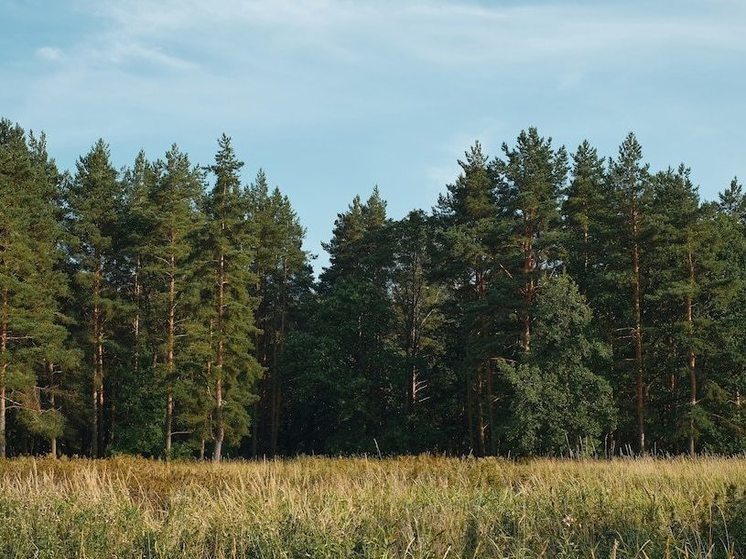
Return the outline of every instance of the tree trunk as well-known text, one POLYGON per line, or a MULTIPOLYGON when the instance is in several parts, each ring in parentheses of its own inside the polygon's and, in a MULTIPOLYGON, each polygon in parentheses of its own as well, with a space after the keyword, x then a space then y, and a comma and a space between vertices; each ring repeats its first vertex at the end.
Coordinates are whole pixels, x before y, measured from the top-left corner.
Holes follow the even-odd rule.
MULTIPOLYGON (((55 410, 56 404, 56 397, 55 395, 56 389, 54 371, 54 365, 52 362, 48 362, 47 366, 48 370, 49 390, 49 409, 55 410)), ((55 435, 50 436, 50 456, 53 458, 57 458, 57 439, 55 435)))
POLYGON ((530 223, 533 218, 533 212, 529 212, 524 219, 523 263, 522 270, 523 274, 526 279, 526 283, 522 289, 522 293, 524 306, 521 319, 522 325, 521 340, 520 344, 523 352, 527 354, 530 350, 531 332, 531 307, 535 295, 536 287, 533 275, 536 268, 536 258, 533 249, 533 228, 530 223))
POLYGON ((473 394, 473 381, 470 367, 466 367, 466 416, 470 450, 474 450, 475 446, 475 439, 474 435, 475 431, 474 427, 473 394))
POLYGON ((589 228, 587 222, 583 224, 583 247, 584 257, 584 278, 586 280, 589 266, 589 228))
POLYGON ((484 384, 482 368, 480 364, 477 371, 478 378, 477 383, 477 404, 478 426, 477 439, 479 456, 484 456, 486 448, 485 437, 486 426, 484 408, 484 384))
POLYGON ((134 347, 133 358, 133 371, 136 377, 138 375, 140 366, 140 323, 141 287, 139 278, 141 267, 141 258, 139 254, 137 255, 134 279, 135 314, 133 321, 134 347))
POLYGON ((690 289, 692 290, 686 298, 686 316, 689 339, 690 337, 687 363, 690 380, 690 399, 689 444, 689 452, 692 457, 696 454, 695 442, 695 407, 697 403, 696 355, 692 346, 693 342, 694 327, 693 314, 693 292, 695 285, 695 272, 692 252, 690 250, 687 255, 688 259, 688 265, 690 289))
POLYGON ((639 239, 639 227, 637 211, 634 207, 632 215, 634 240, 632 254, 632 260, 634 284, 633 295, 633 304, 635 325, 633 330, 635 369, 636 395, 636 417, 638 436, 638 449, 641 454, 645 454, 645 406, 642 331, 641 306, 641 283, 639 239))
MULTIPOLYGON (((213 456, 213 461, 220 462, 222 457, 222 448, 225 431, 222 414, 223 398, 223 383, 224 347, 224 327, 223 323, 224 313, 225 266, 225 255, 221 251, 219 258, 218 283, 217 322, 218 339, 215 368, 216 370, 216 385, 215 390, 216 408, 215 415, 216 423, 215 442, 213 456)), ((224 222, 221 227, 225 228, 224 222)))
MULTIPOLYGON (((165 458, 170 460, 172 444, 173 420, 174 401, 173 398, 173 379, 175 367, 174 361, 175 339, 175 260, 173 255, 170 256, 170 270, 168 300, 168 327, 167 344, 166 367, 166 390, 167 394, 165 422, 165 458)), ((174 241, 172 233, 171 238, 172 245, 174 241)))
POLYGON ((0 458, 6 458, 6 415, 7 411, 6 402, 7 369, 8 365, 8 325, 9 321, 8 300, 8 291, 7 288, 3 290, 1 307, 0 312, 0 458))
POLYGON ((281 418, 282 400, 282 386, 281 373, 279 365, 279 355, 282 349, 285 334, 286 324, 287 300, 287 281, 288 273, 286 261, 283 258, 283 277, 279 329, 273 345, 272 398, 272 417, 270 437, 270 447, 271 455, 275 456, 277 452, 278 441, 281 418))
POLYGON ((213 453, 213 462, 220 462, 222 457, 222 446, 224 438, 224 427, 222 419, 222 407, 223 403, 222 394, 222 379, 218 378, 216 385, 216 422, 215 441, 213 453))
MULTIPOLYGON (((476 398, 478 429, 478 454, 483 457, 486 453, 486 441, 485 436, 487 429, 487 421, 485 417, 490 414, 491 402, 485 398, 486 383, 485 378, 485 371, 481 360, 476 367, 476 381, 477 387, 476 394, 476 398)), ((484 270, 479 270, 476 275, 477 298, 481 301, 486 297, 486 280, 484 270)), ((476 337, 484 339, 486 335, 486 329, 484 316, 480 314, 479 321, 479 330, 476 337)))
POLYGON ((6 458, 6 384, 6 365, 3 364, 0 371, 2 385, 0 387, 0 458, 6 458))
POLYGON ((259 440, 260 420, 260 415, 262 411, 262 406, 260 405, 261 397, 254 403, 254 415, 252 418, 252 437, 251 456, 256 458, 258 455, 259 449, 258 438, 259 440))
POLYGON ((101 356, 99 351, 101 338, 100 329, 100 309, 98 300, 100 295, 101 267, 101 260, 98 256, 98 264, 94 276, 92 296, 93 297, 92 326, 94 342, 92 361, 93 374, 92 375, 92 390, 91 394, 92 400, 92 421, 91 444, 91 456, 94 458, 99 457, 100 449, 100 432, 102 428, 101 422, 100 397, 100 362, 101 356))
POLYGON ((487 376, 487 392, 488 414, 489 436, 490 455, 495 456, 497 453, 497 448, 496 427, 493 406, 494 396, 493 377, 492 362, 489 358, 485 360, 485 365, 487 376))

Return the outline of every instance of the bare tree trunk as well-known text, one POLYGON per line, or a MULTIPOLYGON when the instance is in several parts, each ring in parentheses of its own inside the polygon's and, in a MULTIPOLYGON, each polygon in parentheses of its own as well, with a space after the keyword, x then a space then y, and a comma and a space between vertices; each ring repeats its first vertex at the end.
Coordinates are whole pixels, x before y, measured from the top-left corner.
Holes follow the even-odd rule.
MULTIPOLYGON (((485 394, 486 385, 485 378, 485 372, 482 361, 476 366, 477 386, 477 401, 478 439, 477 439, 479 455, 483 457, 486 453, 486 442, 485 438, 487 427, 487 421, 484 417, 490 413, 491 402, 486 401, 485 394)), ((485 275, 483 270, 479 270, 476 275, 477 289, 477 298, 482 301, 486 295, 486 282, 485 275)), ((486 331, 484 317, 481 315, 477 336, 482 338, 486 335, 486 331)))
POLYGON ((490 451, 490 455, 495 456, 497 452, 496 425, 495 422, 493 404, 494 398, 493 375, 492 364, 491 359, 487 358, 485 361, 485 367, 487 375, 487 393, 488 415, 489 435, 490 451))
POLYGON ((170 384, 167 388, 166 405, 165 434, 165 445, 164 452, 166 460, 170 460, 171 455, 172 443, 173 421, 173 411, 174 409, 173 392, 170 384))
POLYGON ((91 456, 95 458, 99 456, 100 450, 100 431, 102 430, 101 419, 101 410, 100 371, 101 358, 100 351, 101 338, 100 327, 100 309, 98 300, 100 295, 101 267, 101 258, 98 256, 98 263, 94 278, 92 297, 93 297, 92 327, 94 342, 92 361, 93 372, 92 377, 92 421, 91 444, 91 456))
POLYGON ((254 403, 254 414, 252 418, 252 441, 251 454, 254 458, 258 456, 259 444, 258 444, 260 425, 260 415, 262 411, 262 406, 260 405, 261 397, 254 403))
POLYGON ((2 299, 2 306, 0 310, 0 458, 6 458, 6 448, 7 444, 6 437, 6 416, 7 412, 6 401, 7 372, 8 360, 8 327, 9 320, 8 299, 9 297, 7 288, 3 290, 2 299))
MULTIPOLYGON (((56 404, 56 390, 54 370, 54 365, 51 361, 47 363, 49 387, 49 407, 51 410, 55 410, 56 404)), ((50 437, 50 456, 53 458, 57 458, 57 438, 55 434, 50 437)))
MULTIPOLYGON (((215 367, 216 371, 216 385, 215 390, 216 408, 215 417, 216 421, 215 442, 213 454, 213 461, 220 462, 222 457, 222 448, 225 432, 222 413, 223 401, 223 381, 222 377, 223 373, 224 357, 224 326, 223 326, 225 275, 225 256, 221 251, 219 258, 218 283, 217 319, 218 341, 215 367)), ((221 227, 225 228, 224 223, 221 227)))
POLYGON ((583 247, 584 255, 584 274, 588 275, 587 274, 589 266, 589 228, 587 223, 583 223, 583 243, 584 249, 583 247))
POLYGON ((286 324, 287 300, 287 280, 288 273, 286 261, 283 258, 283 277, 279 332, 275 339, 273 346, 272 397, 272 417, 270 437, 270 445, 271 455, 275 456, 277 451, 279 431, 281 419, 282 399, 282 384, 281 373, 279 365, 279 355, 282 349, 285 334, 286 324))
POLYGON ((477 408, 478 430, 477 434, 478 454, 480 456, 484 456, 486 452, 485 436, 486 428, 484 405, 484 377, 481 365, 477 369, 478 380, 477 378, 477 408))
POLYGON ((224 427, 222 419, 222 407, 223 403, 222 392, 222 379, 218 378, 216 385, 216 423, 217 423, 215 435, 215 440, 213 454, 213 462, 220 462, 222 457, 222 446, 224 438, 224 427))
MULTIPOLYGON (((167 394, 165 422, 165 458, 170 460, 172 444, 173 420, 174 401, 173 398, 173 379, 175 367, 174 359, 175 341, 175 261, 173 253, 170 258, 170 270, 168 300, 168 327, 167 344, 166 367, 166 390, 167 394)), ((172 245, 174 241, 172 233, 171 238, 172 245)))
MULTIPOLYGON (((694 414, 697 401, 696 355, 692 346, 694 329, 693 312, 693 296, 691 292, 686 299, 687 328, 690 339, 690 344, 688 352, 688 369, 690 380, 690 406, 689 439, 689 452, 692 457, 696 454, 695 442, 695 419, 694 414)), ((692 291, 695 286, 695 272, 692 252, 690 250, 687 255, 688 259, 689 281, 692 291)))
POLYGON ((139 279, 141 268, 141 258, 139 253, 136 260, 136 266, 134 280, 134 292, 136 309, 133 321, 134 346, 133 365, 133 370, 136 376, 138 375, 140 367, 140 325, 141 287, 139 279))
POLYGON ((536 268, 536 259, 533 249, 533 229, 530 224, 530 220, 534 218, 531 212, 524 219, 525 226, 523 248, 523 265, 522 270, 524 275, 527 279, 526 283, 522 289, 524 304, 521 320, 522 324, 521 341, 521 349, 526 353, 530 352, 531 330, 531 307, 535 295, 536 287, 533 275, 536 268))
POLYGON ((475 439, 474 435, 475 431, 474 426, 474 416, 473 391, 474 389, 472 375, 470 367, 466 367, 466 415, 470 449, 473 450, 475 447, 475 439))
POLYGON ((639 227, 637 211, 635 206, 632 213, 634 243, 632 254, 633 275, 634 279, 633 304, 635 325, 633 331, 635 362, 636 400, 636 416, 638 436, 638 449, 641 454, 645 454, 646 450, 645 443, 645 428, 644 419, 645 405, 642 330, 641 307, 641 287, 640 254, 638 241, 639 235, 639 227))

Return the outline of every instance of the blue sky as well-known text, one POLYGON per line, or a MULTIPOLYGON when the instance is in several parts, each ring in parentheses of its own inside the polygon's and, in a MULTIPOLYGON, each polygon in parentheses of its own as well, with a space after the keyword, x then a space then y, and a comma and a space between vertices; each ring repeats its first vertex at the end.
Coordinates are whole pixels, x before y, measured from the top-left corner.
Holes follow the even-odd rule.
POLYGON ((445 185, 458 175, 457 158, 478 138, 492 155, 530 124, 572 150, 586 137, 605 155, 613 155, 627 131, 635 130, 653 169, 686 162, 704 198, 712 198, 736 175, 746 178, 746 2, 741 0, 492 2, 352 0, 97 0, 0 0, 0 113, 30 129, 47 131, 50 151, 66 169, 100 136, 110 143, 116 166, 128 165, 142 147, 151 158, 161 157, 174 141, 197 163, 210 163, 222 131, 232 136, 249 182, 260 166, 290 197, 308 231, 307 249, 321 254, 320 241, 328 239, 335 215, 358 193, 365 196, 378 183, 394 218, 415 207, 430 208, 445 185))

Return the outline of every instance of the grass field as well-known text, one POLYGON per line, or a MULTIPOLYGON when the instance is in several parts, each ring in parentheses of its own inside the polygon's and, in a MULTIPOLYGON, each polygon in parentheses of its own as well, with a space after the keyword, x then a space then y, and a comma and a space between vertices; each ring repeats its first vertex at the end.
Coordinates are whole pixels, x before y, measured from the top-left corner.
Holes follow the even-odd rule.
POLYGON ((16 459, 0 462, 0 558, 127 558, 134 557, 185 558, 374 557, 379 558, 556 557, 746 557, 746 459, 575 461, 543 460, 516 462, 488 459, 460 459, 416 457, 383 460, 306 458, 283 461, 225 463, 220 465, 180 462, 169 464, 130 457, 105 461, 16 459))

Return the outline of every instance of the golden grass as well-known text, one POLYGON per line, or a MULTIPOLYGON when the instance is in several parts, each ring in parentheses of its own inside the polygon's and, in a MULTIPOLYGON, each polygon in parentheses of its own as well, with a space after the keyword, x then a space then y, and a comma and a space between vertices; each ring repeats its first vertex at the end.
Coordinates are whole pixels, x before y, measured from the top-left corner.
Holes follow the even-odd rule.
POLYGON ((746 459, 702 459, 589 461, 538 460, 519 462, 490 459, 456 459, 424 456, 381 460, 310 458, 261 462, 204 463, 182 462, 167 463, 134 458, 118 458, 104 461, 25 459, 0 461, 0 558, 135 558, 284 558, 317 557, 423 558, 644 557, 735 558, 746 554, 746 459))

